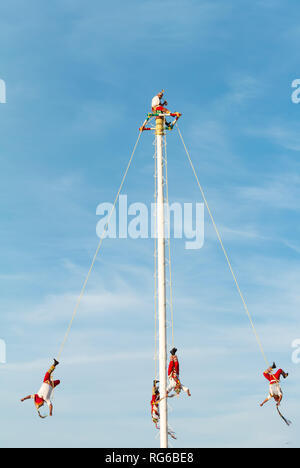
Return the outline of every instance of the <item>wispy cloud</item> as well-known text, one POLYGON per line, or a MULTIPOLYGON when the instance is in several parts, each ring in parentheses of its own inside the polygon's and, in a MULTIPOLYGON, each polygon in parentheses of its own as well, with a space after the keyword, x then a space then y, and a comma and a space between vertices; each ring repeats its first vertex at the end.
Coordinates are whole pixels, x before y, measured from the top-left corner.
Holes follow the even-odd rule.
POLYGON ((237 190, 239 196, 249 201, 251 200, 256 203, 256 206, 265 207, 263 208, 271 207, 275 209, 281 209, 297 211, 299 210, 299 203, 298 203, 300 192, 299 186, 300 178, 297 174, 289 173, 287 174, 283 174, 271 177, 266 176, 263 185, 250 187, 245 186, 241 187, 237 190))
POLYGON ((248 133, 251 135, 269 140, 272 143, 280 146, 289 150, 296 151, 300 151, 300 129, 299 125, 294 123, 290 124, 280 122, 278 123, 272 123, 268 124, 265 128, 253 129, 248 129, 248 133))
MULTIPOLYGON (((184 135, 267 355, 289 371, 291 378, 284 381, 284 410, 293 416, 295 430, 288 432, 271 404, 261 410, 258 405, 267 392, 267 383, 261 374, 265 365, 222 252, 206 215, 205 246, 198 252, 185 251, 181 241, 172 242, 174 336, 180 359, 182 380, 192 389, 192 398, 181 397, 170 402, 170 422, 179 436, 174 446, 287 446, 300 446, 297 435, 299 371, 291 359, 291 341, 299 336, 299 171, 298 153, 300 146, 297 107, 290 102, 290 81, 298 76, 298 58, 293 46, 299 37, 298 6, 289 1, 256 0, 242 9, 239 2, 216 0, 153 0, 107 3, 97 1, 57 0, 42 6, 38 0, 30 2, 1 2, 0 11, 1 73, 7 84, 8 103, 0 109, 1 147, 0 201, 1 221, 1 338, 7 342, 7 365, 0 367, 2 378, 1 393, 2 446, 133 446, 158 446, 149 410, 154 369, 154 314, 153 241, 105 240, 68 338, 57 373, 63 382, 55 397, 55 418, 49 418, 42 431, 31 404, 21 406, 19 393, 34 392, 64 336, 98 242, 96 234, 96 205, 113 199, 143 116, 148 111, 153 94, 164 86, 170 107, 183 112, 184 135), (74 421, 80 421, 80 431, 74 431, 74 421)), ((169 186, 173 201, 202 200, 174 131, 168 135, 169 186)), ((135 201, 153 199, 153 138, 145 131, 125 188, 135 201)), ((168 338, 171 342, 170 311, 168 306, 168 338)))

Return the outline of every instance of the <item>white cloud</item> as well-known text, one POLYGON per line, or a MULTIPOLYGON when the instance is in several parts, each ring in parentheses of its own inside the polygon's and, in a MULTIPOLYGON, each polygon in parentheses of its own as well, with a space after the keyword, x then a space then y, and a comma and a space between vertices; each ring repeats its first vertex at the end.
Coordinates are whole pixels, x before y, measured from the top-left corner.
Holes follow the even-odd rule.
POLYGON ((299 185, 300 177, 296 174, 283 174, 275 177, 267 177, 265 180, 263 185, 259 186, 245 186, 241 187, 237 190, 238 196, 248 201, 253 201, 256 203, 256 207, 262 207, 266 210, 270 206, 275 209, 281 209, 299 211, 299 205, 298 201, 300 192, 299 185))
MULTIPOLYGON (((144 297, 131 291, 103 291, 99 293, 86 293, 82 299, 80 305, 80 309, 77 314, 83 313, 87 320, 92 320, 93 316, 99 318, 106 315, 118 315, 140 310, 144 304, 144 297)), ((42 303, 37 305, 26 313, 23 318, 26 322, 43 324, 47 322, 60 323, 71 317, 79 296, 72 293, 66 293, 59 295, 47 295, 42 303)))
POLYGON ((273 143, 278 145, 289 150, 296 151, 300 151, 300 140, 299 125, 294 123, 288 125, 285 123, 278 122, 280 123, 272 123, 268 124, 265 128, 250 129, 246 132, 251 135, 266 139, 273 143))

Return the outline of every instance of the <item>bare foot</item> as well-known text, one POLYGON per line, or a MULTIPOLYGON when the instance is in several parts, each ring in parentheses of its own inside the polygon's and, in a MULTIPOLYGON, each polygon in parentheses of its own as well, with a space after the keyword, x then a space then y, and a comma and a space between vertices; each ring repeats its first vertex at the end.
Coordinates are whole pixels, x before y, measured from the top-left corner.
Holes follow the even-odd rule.
POLYGON ((191 395, 191 391, 190 393, 189 389, 187 393, 190 398, 191 395))

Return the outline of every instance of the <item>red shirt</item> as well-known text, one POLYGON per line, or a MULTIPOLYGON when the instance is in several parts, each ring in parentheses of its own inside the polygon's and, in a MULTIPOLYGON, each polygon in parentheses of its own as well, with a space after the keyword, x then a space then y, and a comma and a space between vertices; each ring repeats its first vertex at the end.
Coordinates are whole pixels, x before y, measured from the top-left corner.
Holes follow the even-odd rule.
POLYGON ((280 369, 274 374, 272 374, 264 372, 263 374, 266 379, 271 383, 275 383, 279 382, 282 371, 282 369, 280 369))
POLYGON ((154 394, 152 397, 151 404, 151 406, 155 405, 156 403, 159 399, 159 395, 154 394))
POLYGON ((177 359, 175 361, 173 360, 170 361, 168 369, 168 374, 169 378, 175 378, 175 379, 179 377, 179 363, 177 359))

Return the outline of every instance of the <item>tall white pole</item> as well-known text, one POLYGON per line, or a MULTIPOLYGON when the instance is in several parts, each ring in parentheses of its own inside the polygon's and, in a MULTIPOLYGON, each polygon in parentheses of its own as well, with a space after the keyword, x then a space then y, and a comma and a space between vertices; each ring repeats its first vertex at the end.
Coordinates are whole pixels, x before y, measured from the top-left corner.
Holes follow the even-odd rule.
POLYGON ((165 232, 164 209, 164 179, 163 140, 165 122, 163 117, 158 117, 156 121, 157 177, 157 251, 158 259, 157 263, 158 269, 158 302, 159 324, 159 369, 160 391, 160 395, 162 399, 160 403, 160 444, 161 448, 168 448, 168 412, 166 395, 167 383, 167 345, 166 322, 166 286, 165 263, 165 232))

